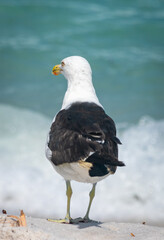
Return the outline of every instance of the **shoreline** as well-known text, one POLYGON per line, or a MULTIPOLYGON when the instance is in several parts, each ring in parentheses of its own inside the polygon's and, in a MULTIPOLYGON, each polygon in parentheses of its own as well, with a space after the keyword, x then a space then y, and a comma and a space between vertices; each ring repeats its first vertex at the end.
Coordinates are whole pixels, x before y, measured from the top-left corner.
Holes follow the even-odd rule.
MULTIPOLYGON (((45 219, 29 217, 26 217, 27 223, 27 227, 12 227, 8 225, 0 224, 0 239, 3 240, 38 240, 36 239, 43 240, 60 240, 58 239, 67 240, 67 239, 76 240, 90 239, 97 240, 103 239, 114 240, 120 240, 131 239, 134 237, 138 240, 144 240, 142 239, 152 240, 156 239, 163 240, 164 232, 164 227, 151 226, 146 224, 138 223, 134 223, 102 222, 96 222, 73 224, 65 224, 50 222, 45 219)), ((0 217, 5 217, 2 214, 0 217)))

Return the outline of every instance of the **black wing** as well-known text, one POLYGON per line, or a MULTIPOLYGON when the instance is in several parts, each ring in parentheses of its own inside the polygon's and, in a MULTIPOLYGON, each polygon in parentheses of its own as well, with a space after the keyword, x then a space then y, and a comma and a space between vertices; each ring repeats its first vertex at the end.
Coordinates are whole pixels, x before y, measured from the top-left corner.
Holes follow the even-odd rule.
POLYGON ((81 160, 92 163, 92 167, 90 175, 95 174, 100 177, 105 168, 107 172, 109 167, 114 172, 117 166, 125 166, 122 162, 118 161, 118 151, 117 144, 121 144, 120 140, 116 136, 116 130, 115 125, 113 121, 110 117, 106 115, 103 109, 97 105, 92 103, 74 103, 69 109, 65 110, 61 110, 57 115, 55 121, 52 125, 50 130, 48 146, 52 152, 51 160, 55 165, 59 165, 64 163, 77 162, 81 160), (99 169, 101 171, 98 173, 99 169))

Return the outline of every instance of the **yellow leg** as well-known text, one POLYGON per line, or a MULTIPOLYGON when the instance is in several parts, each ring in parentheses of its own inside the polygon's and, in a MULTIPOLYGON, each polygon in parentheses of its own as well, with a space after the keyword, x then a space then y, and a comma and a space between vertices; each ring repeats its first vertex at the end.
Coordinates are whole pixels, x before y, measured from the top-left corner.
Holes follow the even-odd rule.
POLYGON ((72 190, 71 186, 70 181, 66 181, 66 185, 67 189, 66 193, 67 197, 67 211, 65 219, 71 220, 69 219, 71 219, 70 214, 70 203, 72 194, 72 190))
POLYGON ((89 194, 90 198, 88 208, 85 216, 83 217, 85 218, 77 218, 71 221, 72 223, 87 222, 91 222, 93 221, 89 219, 89 214, 92 202, 95 195, 95 192, 96 184, 97 183, 93 184, 93 186, 89 194))
POLYGON ((63 219, 58 220, 48 219, 48 221, 62 223, 69 223, 71 222, 70 211, 70 203, 72 194, 72 190, 71 186, 70 181, 67 180, 66 183, 66 187, 67 203, 67 210, 66 217, 63 219))
POLYGON ((85 218, 81 218, 71 219, 71 223, 77 224, 81 222, 91 222, 93 221, 89 219, 89 214, 92 202, 95 195, 95 192, 96 184, 97 183, 93 184, 93 186, 89 194, 90 198, 88 208, 85 216, 83 217, 85 218))
POLYGON ((88 207, 86 214, 83 219, 85 221, 89 221, 90 219, 89 218, 89 214, 92 202, 95 195, 95 193, 96 183, 94 183, 92 188, 89 194, 90 198, 89 204, 88 207))

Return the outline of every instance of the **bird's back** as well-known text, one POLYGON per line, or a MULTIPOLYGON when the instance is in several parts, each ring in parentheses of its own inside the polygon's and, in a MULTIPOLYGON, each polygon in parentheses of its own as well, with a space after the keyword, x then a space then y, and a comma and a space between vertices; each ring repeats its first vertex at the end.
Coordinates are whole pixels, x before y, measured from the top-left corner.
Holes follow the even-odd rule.
POLYGON ((68 109, 61 110, 57 115, 55 120, 52 125, 50 130, 49 137, 48 147, 52 153, 50 161, 56 166, 61 166, 67 163, 77 163, 81 166, 88 168, 88 173, 90 177, 101 177, 115 172, 117 166, 123 166, 124 164, 118 160, 118 151, 117 144, 121 144, 119 140, 116 136, 116 130, 114 122, 104 111, 101 107, 93 103, 83 102, 85 103, 75 103, 71 105, 68 109))

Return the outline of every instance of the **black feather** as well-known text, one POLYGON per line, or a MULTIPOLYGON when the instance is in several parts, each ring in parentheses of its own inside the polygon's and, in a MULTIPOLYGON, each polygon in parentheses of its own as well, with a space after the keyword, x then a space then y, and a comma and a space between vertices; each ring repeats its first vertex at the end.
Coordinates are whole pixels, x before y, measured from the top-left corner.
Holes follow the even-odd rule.
POLYGON ((48 146, 52 152, 52 156, 51 160, 55 165, 59 165, 65 163, 77 162, 82 159, 86 159, 86 161, 93 163, 93 167, 90 173, 92 175, 97 174, 97 176, 104 175, 110 172, 106 169, 111 167, 113 172, 115 172, 117 166, 124 166, 124 163, 118 160, 118 151, 117 144, 121 144, 120 140, 116 136, 116 130, 114 122, 104 111, 101 107, 93 103, 75 103, 71 105, 69 109, 62 110, 57 114, 56 118, 51 127, 49 135, 49 139, 48 146), (90 156, 90 152, 95 152, 95 153, 90 156))

